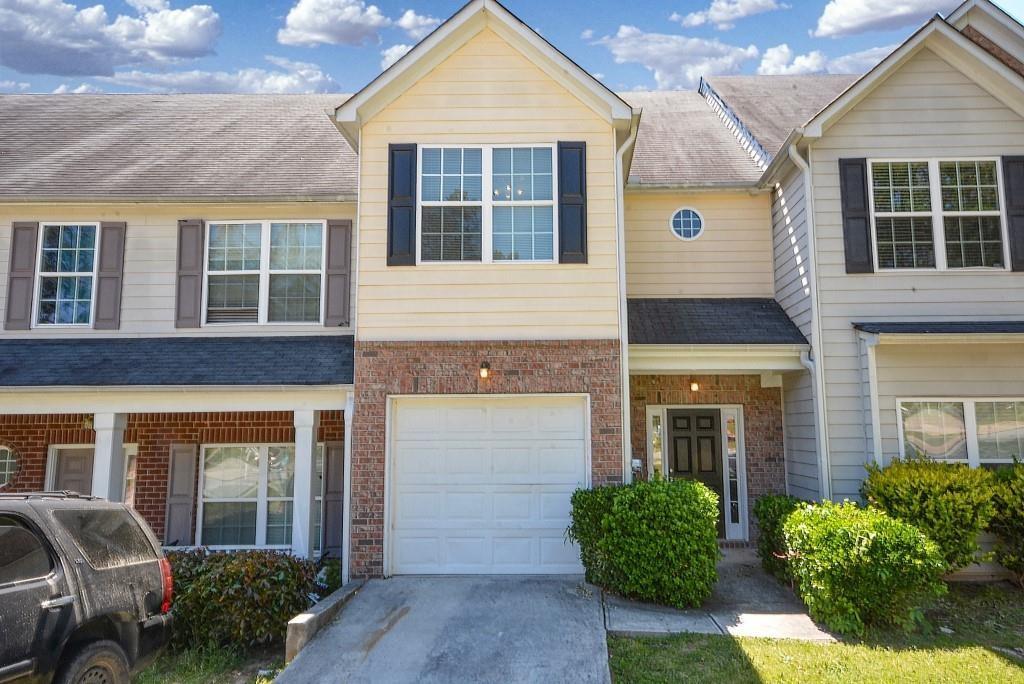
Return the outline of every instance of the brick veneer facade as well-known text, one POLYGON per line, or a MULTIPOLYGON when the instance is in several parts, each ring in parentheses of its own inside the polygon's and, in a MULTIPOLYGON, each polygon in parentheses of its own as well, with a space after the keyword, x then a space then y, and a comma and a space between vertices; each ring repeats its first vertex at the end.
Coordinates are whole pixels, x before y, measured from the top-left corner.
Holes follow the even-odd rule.
POLYGON ((380 576, 383 572, 384 494, 385 413, 388 395, 451 394, 589 393, 591 398, 591 437, 592 479, 595 484, 622 481, 621 381, 618 340, 576 340, 568 341, 432 342, 357 342, 355 350, 355 400, 352 439, 351 571, 354 577, 380 576), (491 378, 484 380, 479 377, 479 366, 485 360, 491 365, 491 378))
MULTIPOLYGON (((637 375, 630 378, 631 414, 631 438, 634 458, 643 460, 642 473, 647 473, 647 438, 646 409, 648 405, 743 405, 744 442, 747 485, 748 517, 754 501, 765 493, 785 493, 785 477, 782 400, 781 388, 762 388, 760 375, 724 375, 702 376, 670 375, 637 375), (699 383, 699 390, 694 392, 690 390, 691 381, 699 383)), ((756 534, 755 521, 750 519, 751 536, 756 534)))
MULTIPOLYGON (((265 443, 289 443, 294 441, 294 421, 292 411, 264 412, 170 413, 131 414, 128 419, 123 442, 138 444, 134 508, 145 518, 159 538, 163 536, 170 444, 265 443)), ((90 414, 50 414, 46 415, 0 415, 0 445, 11 447, 18 455, 19 469, 8 491, 25 491, 40 490, 44 487, 47 452, 50 445, 95 443, 90 414)), ((321 412, 318 441, 342 441, 344 437, 344 415, 342 411, 321 412)))

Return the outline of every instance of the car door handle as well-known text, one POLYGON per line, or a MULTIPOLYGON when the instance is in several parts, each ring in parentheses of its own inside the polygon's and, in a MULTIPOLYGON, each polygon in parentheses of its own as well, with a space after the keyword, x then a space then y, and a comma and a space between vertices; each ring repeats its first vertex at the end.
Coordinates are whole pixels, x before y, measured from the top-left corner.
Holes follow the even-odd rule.
POLYGON ((45 610, 54 610, 72 604, 74 601, 74 596, 69 595, 48 600, 41 602, 40 607, 45 610))

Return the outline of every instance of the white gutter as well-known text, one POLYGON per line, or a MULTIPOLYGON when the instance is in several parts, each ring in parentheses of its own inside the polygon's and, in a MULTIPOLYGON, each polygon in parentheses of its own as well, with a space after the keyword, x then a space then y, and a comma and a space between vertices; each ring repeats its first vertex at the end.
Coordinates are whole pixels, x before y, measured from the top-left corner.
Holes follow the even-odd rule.
POLYGON ((342 585, 347 585, 350 580, 350 538, 351 516, 351 463, 354 403, 354 393, 350 391, 347 396, 344 412, 343 471, 344 483, 343 520, 342 559, 341 567, 342 585))
POLYGON ((630 379, 628 363, 629 350, 628 339, 628 315, 626 293, 626 274, 624 203, 625 188, 623 163, 625 151, 634 144, 638 131, 640 112, 634 110, 630 126, 630 134, 617 150, 615 168, 617 249, 618 265, 618 298, 620 341, 620 366, 622 438, 623 482, 628 483, 633 480, 630 414, 630 379))
POLYGON ((818 456, 819 484, 819 494, 822 499, 830 499, 832 495, 832 482, 829 453, 829 445, 824 387, 824 370, 822 364, 822 335, 819 309, 816 264, 816 244, 814 226, 813 184, 810 167, 807 162, 799 153, 795 142, 788 145, 788 156, 802 173, 804 185, 806 228, 808 246, 807 255, 808 281, 810 285, 812 337, 811 342, 811 352, 801 352, 801 363, 811 372, 813 383, 813 401, 816 420, 816 440, 818 456))

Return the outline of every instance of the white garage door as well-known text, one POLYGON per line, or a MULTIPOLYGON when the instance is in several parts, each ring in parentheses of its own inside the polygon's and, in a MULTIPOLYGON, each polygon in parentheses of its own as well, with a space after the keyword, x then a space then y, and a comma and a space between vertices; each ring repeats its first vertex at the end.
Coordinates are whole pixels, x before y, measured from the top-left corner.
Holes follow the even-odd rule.
POLYGON ((586 406, 584 398, 530 396, 510 398, 497 397, 397 399, 391 415, 390 475, 391 479, 390 568, 391 574, 465 574, 582 573, 578 549, 565 541, 572 491, 588 483, 586 448, 586 406))

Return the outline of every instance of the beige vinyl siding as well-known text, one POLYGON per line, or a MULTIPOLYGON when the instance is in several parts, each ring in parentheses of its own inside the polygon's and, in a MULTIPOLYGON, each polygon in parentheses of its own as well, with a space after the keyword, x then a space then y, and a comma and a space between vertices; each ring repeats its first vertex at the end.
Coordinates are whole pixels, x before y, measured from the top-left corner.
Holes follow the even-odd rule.
POLYGON ((786 454, 785 459, 787 477, 788 493, 804 499, 814 499, 820 497, 819 485, 816 432, 813 396, 813 380, 810 373, 807 370, 783 374, 784 429, 786 454))
POLYGON ((771 252, 770 199, 769 194, 726 193, 674 194, 632 192, 625 195, 627 295, 631 297, 773 297, 773 286, 771 252), (671 216, 680 208, 695 209, 704 218, 704 231, 697 239, 685 241, 674 236, 669 229, 671 216))
POLYGON ((177 241, 177 223, 179 219, 201 218, 207 221, 241 219, 265 220, 278 219, 301 220, 354 219, 355 203, 304 203, 268 204, 84 204, 76 205, 34 204, 0 205, 0 322, 4 317, 7 300, 7 286, 11 232, 13 221, 124 221, 127 225, 125 248, 120 329, 116 331, 102 331, 84 327, 42 327, 27 331, 2 331, 4 337, 55 337, 187 334, 192 335, 247 335, 316 333, 325 334, 352 334, 352 329, 303 324, 275 325, 221 325, 185 330, 175 328, 175 304, 177 241))
POLYGON ((852 321, 890 321, 1000 319, 1020 318, 1024 298, 1024 275, 1003 271, 927 271, 846 275, 845 270, 837 160, 850 157, 885 158, 954 156, 958 157, 1024 155, 1024 120, 930 50, 923 49, 812 144, 811 159, 815 197, 818 280, 833 487, 835 497, 856 496, 870 453, 870 429, 865 424, 865 390, 864 373, 852 321))
POLYGON ((618 338, 618 328, 614 138, 612 126, 490 29, 485 28, 362 127, 359 250, 358 336, 366 340, 576 339, 618 338), (386 266, 387 178, 387 147, 389 143, 450 144, 554 143, 561 140, 587 141, 588 264, 427 264, 399 267, 386 266))
POLYGON ((876 360, 879 386, 879 411, 883 456, 886 463, 899 454, 899 435, 897 417, 899 400, 922 398, 938 398, 951 399, 1008 397, 1013 398, 1024 398, 1024 343, 1010 344, 884 345, 878 347, 876 360))

